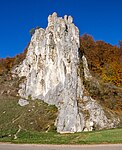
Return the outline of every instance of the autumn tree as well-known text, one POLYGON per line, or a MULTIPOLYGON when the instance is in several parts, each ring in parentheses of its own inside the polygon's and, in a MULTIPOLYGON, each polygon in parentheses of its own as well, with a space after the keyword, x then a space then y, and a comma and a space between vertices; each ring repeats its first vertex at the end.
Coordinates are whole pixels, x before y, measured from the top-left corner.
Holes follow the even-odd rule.
POLYGON ((116 46, 112 46, 111 44, 105 43, 106 42, 100 40, 95 42, 93 38, 89 35, 88 34, 84 34, 80 39, 80 48, 81 50, 87 58, 89 67, 92 72, 93 73, 98 76, 105 82, 110 82, 115 84, 116 85, 122 85, 122 66, 120 58, 122 58, 122 50, 121 52, 122 43, 119 44, 121 44, 120 48, 116 46))
POLYGON ((8 57, 4 59, 2 57, 0 60, 0 75, 3 75, 7 73, 11 70, 13 66, 17 65, 25 59, 28 47, 30 43, 28 45, 24 50, 24 52, 18 55, 15 55, 17 56, 10 58, 12 57, 8 57))

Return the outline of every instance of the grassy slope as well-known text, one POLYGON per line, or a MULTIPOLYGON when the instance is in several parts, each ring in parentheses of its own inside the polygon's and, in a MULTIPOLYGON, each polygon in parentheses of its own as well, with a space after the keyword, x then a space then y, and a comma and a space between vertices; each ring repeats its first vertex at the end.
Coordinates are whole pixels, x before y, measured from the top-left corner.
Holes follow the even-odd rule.
POLYGON ((47 106, 49 105, 39 100, 28 100, 30 104, 23 107, 21 107, 18 103, 19 99, 20 98, 16 96, 17 94, 17 89, 20 82, 22 82, 22 79, 14 78, 12 77, 10 73, 8 73, 7 76, 0 76, 0 123, 1 137, 3 136, 7 136, 13 134, 15 134, 19 128, 26 131, 26 130, 39 131, 49 130, 53 130, 54 126, 55 119, 57 118, 57 108, 54 106, 47 106))
POLYGON ((18 103, 18 98, 16 97, 7 97, 3 96, 5 97, 0 97, 0 127, 1 131, 8 132, 6 135, 13 133, 11 132, 15 132, 18 130, 19 126, 24 130, 33 130, 40 131, 47 130, 48 128, 52 129, 53 127, 56 116, 57 110, 54 106, 49 106, 43 102, 38 100, 33 101, 31 100, 29 101, 30 103, 24 107, 19 106, 18 103))
POLYGON ((1 106, 0 109, 0 138, 0 142, 22 143, 27 143, 48 144, 89 144, 110 143, 122 143, 122 129, 117 129, 98 131, 89 132, 85 132, 70 134, 57 134, 53 127, 55 118, 56 118, 56 114, 57 110, 54 106, 49 106, 46 104, 38 100, 32 101, 31 99, 29 105, 22 107, 17 104, 19 98, 10 96, 9 98, 4 96, 5 97, 0 97, 1 106), (17 135, 18 138, 15 141, 14 137, 14 134, 16 134, 18 129, 19 129, 18 125, 20 125, 22 128, 20 132, 17 135), (49 132, 45 132, 48 128, 50 124, 50 126, 49 132))
POLYGON ((0 138, 0 142, 4 142, 19 143, 29 143, 46 144, 97 144, 118 143, 122 143, 122 129, 114 129, 112 130, 95 131, 91 132, 85 132, 70 134, 59 134, 55 132, 51 132, 45 133, 47 132, 42 132, 22 131, 18 134, 18 138, 15 140, 10 137, 8 137, 0 138))

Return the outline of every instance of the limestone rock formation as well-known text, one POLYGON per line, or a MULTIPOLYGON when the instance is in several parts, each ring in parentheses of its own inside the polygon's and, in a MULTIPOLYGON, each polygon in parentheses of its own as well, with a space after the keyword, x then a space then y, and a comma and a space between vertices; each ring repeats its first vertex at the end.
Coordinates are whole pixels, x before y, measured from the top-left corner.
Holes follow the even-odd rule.
POLYGON ((64 16, 64 18, 58 17, 56 13, 54 13, 48 17, 48 25, 46 29, 36 29, 34 34, 31 39, 26 58, 14 71, 19 77, 26 76, 25 82, 20 85, 19 95, 23 98, 29 99, 27 98, 31 96, 32 99, 39 99, 49 104, 52 104, 57 106, 59 113, 55 123, 58 132, 79 132, 84 130, 87 131, 91 130, 94 128, 100 129, 107 128, 113 128, 119 123, 119 119, 110 114, 111 118, 107 118, 107 117, 102 107, 95 100, 90 97, 83 84, 83 80, 92 80, 92 76, 90 74, 85 56, 82 56, 79 51, 80 44, 79 43, 79 32, 78 28, 74 25, 72 16, 64 16))

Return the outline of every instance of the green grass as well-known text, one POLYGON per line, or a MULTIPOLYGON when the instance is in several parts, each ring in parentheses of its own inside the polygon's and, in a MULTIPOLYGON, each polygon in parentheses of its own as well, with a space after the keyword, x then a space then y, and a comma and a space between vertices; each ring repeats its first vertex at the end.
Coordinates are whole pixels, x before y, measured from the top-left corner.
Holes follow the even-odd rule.
POLYGON ((55 119, 57 118, 57 108, 54 106, 50 106, 42 101, 38 100, 29 100, 29 105, 27 105, 23 107, 21 107, 18 103, 19 98, 18 97, 14 97, 8 96, 10 97, 4 96, 0 96, 0 132, 4 133, 4 135, 2 136, 12 134, 13 132, 16 133, 19 128, 19 125, 24 131, 28 130, 36 131, 44 131, 50 128, 50 130, 53 130, 54 126, 55 119))
POLYGON ((27 143, 44 144, 97 144, 118 143, 122 143, 122 129, 114 129, 110 130, 97 131, 89 132, 85 132, 70 134, 61 134, 54 132, 47 132, 49 133, 44 132, 40 132, 26 131, 22 131, 18 134, 18 138, 15 140, 11 137, 6 137, 0 138, 0 142, 4 142, 19 143, 27 143))
MULTIPOLYGON (((26 143, 47 144, 90 144, 111 143, 122 143, 122 128, 118 129, 106 130, 101 131, 85 132, 70 134, 62 134, 56 133, 54 125, 55 120, 57 117, 57 108, 54 106, 50 106, 47 104, 41 101, 37 100, 29 100, 29 104, 24 107, 19 106, 18 103, 19 98, 15 96, 16 94, 13 96, 9 96, 11 95, 3 94, 5 95, 0 95, 0 142, 22 143, 26 143), (17 132, 19 128, 19 126, 21 126, 21 130, 17 135, 18 138, 15 141, 14 136, 17 132), (44 132, 49 128, 49 132, 44 132)), ((0 84, 0 91, 3 89, 8 90, 11 88, 7 85, 9 85, 9 81, 1 81, 0 84), (8 84, 5 83, 8 82, 8 84)))

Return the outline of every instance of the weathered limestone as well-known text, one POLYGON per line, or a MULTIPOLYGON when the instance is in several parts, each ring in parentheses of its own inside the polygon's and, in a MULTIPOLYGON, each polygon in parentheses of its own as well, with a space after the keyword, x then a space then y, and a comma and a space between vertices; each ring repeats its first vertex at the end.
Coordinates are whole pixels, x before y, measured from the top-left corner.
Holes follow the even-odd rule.
POLYGON ((57 105, 59 113, 55 123, 58 132, 62 133, 67 132, 79 132, 84 130, 87 131, 91 131, 95 126, 99 129, 108 128, 113 128, 118 124, 119 120, 116 118, 107 118, 104 111, 100 105, 96 101, 92 99, 86 91, 83 84, 83 79, 84 81, 83 74, 86 80, 93 79, 89 72, 87 62, 85 56, 80 56, 79 51, 80 44, 79 43, 79 31, 77 27, 73 23, 73 17, 64 15, 64 19, 59 16, 58 18, 56 13, 54 13, 48 17, 48 25, 45 30, 41 28, 36 30, 34 35, 32 36, 31 40, 25 60, 21 63, 22 64, 13 71, 21 77, 25 75, 26 79, 25 82, 20 85, 19 95, 23 98, 27 98, 31 96, 32 100, 37 98, 42 100, 49 104, 57 105))
POLYGON ((30 103, 26 100, 21 98, 21 100, 20 98, 18 104, 21 106, 25 106, 29 104, 30 103))

